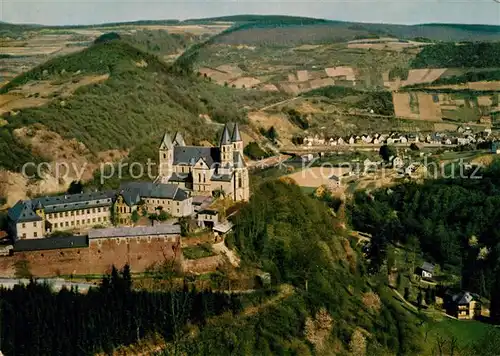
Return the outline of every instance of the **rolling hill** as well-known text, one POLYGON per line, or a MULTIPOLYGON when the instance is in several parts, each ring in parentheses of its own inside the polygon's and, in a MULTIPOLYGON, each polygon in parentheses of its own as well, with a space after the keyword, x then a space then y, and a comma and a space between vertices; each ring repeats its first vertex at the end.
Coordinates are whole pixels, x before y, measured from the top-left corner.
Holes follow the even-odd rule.
MULTIPOLYGON (((23 163, 19 157, 33 158, 29 147, 15 139, 14 130, 30 125, 39 124, 67 139, 76 139, 93 152, 111 149, 132 149, 146 144, 155 145, 165 129, 185 132, 188 141, 213 140, 219 126, 211 124, 204 115, 208 115, 209 119, 219 123, 230 121, 246 122, 245 112, 251 107, 279 100, 283 95, 225 88, 212 84, 209 80, 177 73, 153 55, 144 52, 120 40, 94 45, 80 52, 55 58, 19 76, 0 89, 1 94, 9 94, 34 84, 44 83, 55 86, 68 82, 77 81, 83 76, 94 74, 106 74, 110 77, 104 82, 79 88, 68 98, 53 93, 47 106, 23 109, 4 118, 8 123, 0 128, 0 135, 4 138, 0 144, 0 167, 16 171, 23 163)), ((44 93, 29 93, 34 97, 44 93)))
POLYGON ((438 23, 432 24, 404 25, 348 22, 299 17, 281 16, 247 15, 220 17, 203 20, 235 22, 235 27, 218 36, 217 42, 229 44, 239 43, 252 44, 259 44, 266 43, 275 36, 275 45, 286 43, 318 43, 346 41, 361 38, 384 36, 394 37, 406 40, 418 38, 436 41, 458 42, 463 41, 500 41, 500 26, 487 25, 443 24, 438 23), (282 29, 286 28, 285 34, 282 29))

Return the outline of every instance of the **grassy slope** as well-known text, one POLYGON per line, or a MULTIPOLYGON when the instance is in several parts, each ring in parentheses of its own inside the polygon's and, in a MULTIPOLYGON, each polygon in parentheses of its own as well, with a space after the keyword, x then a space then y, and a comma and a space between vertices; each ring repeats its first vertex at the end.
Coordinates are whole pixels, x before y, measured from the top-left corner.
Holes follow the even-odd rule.
POLYGON ((461 346, 465 346, 471 342, 480 340, 487 334, 489 330, 496 330, 499 338, 500 336, 500 330, 496 329, 492 326, 488 324, 477 321, 461 321, 445 318, 445 319, 435 324, 431 332, 433 336, 441 335, 442 336, 456 336, 461 346))
MULTIPOLYGON (((71 74, 80 71, 84 73, 110 73, 110 78, 103 83, 81 88, 75 92, 73 97, 65 101, 63 107, 58 99, 43 107, 23 110, 17 115, 7 119, 9 124, 1 128, 0 135, 5 136, 12 136, 12 130, 29 124, 40 123, 67 138, 76 138, 95 151, 113 148, 132 148, 145 142, 156 142, 166 129, 170 131, 185 131, 188 142, 203 139, 213 140, 217 127, 206 123, 198 114, 209 114, 215 122, 246 121, 245 106, 252 107, 279 100, 269 93, 224 88, 197 78, 175 73, 153 55, 147 54, 123 42, 117 41, 103 44, 95 45, 81 52, 54 59, 18 77, 0 90, 4 93, 14 87, 34 80, 60 78, 61 70, 66 70, 65 76, 71 79, 71 74), (144 60, 148 67, 136 66, 144 60)), ((18 168, 19 156, 10 149, 0 152, 0 166, 12 169, 18 168)), ((16 143, 19 152, 23 147, 16 143)), ((24 148, 25 153, 29 156, 29 151, 24 148)))
POLYGON ((419 316, 402 308, 382 284, 375 289, 381 300, 380 309, 373 309, 363 301, 362 295, 372 289, 368 282, 369 278, 363 271, 362 262, 343 237, 343 232, 335 228, 338 223, 331 215, 324 204, 302 193, 299 186, 281 181, 265 181, 255 190, 249 203, 236 214, 236 226, 233 240, 242 257, 242 261, 259 267, 271 274, 273 283, 294 286, 278 303, 272 303, 259 308, 258 312, 218 318, 183 343, 183 351, 191 355, 215 354, 220 355, 325 355, 327 350, 334 354, 345 355, 352 336, 357 327, 365 330, 367 347, 366 355, 419 355, 422 332, 418 329, 419 316), (322 323, 322 332, 307 327, 307 318, 323 307, 332 318, 333 324, 329 330, 328 322, 322 323), (313 342, 323 339, 324 349, 313 350, 313 342))

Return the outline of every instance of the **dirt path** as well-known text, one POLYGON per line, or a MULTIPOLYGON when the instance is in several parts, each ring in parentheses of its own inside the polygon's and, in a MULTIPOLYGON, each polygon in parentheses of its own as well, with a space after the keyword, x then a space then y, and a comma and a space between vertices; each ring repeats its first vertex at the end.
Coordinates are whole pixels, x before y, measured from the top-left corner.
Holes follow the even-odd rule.
MULTIPOLYGON (((418 308, 406 300, 396 289, 392 289, 392 290, 399 298, 401 302, 402 302, 414 310, 418 312, 418 308)), ((420 310, 424 313, 430 315, 437 313, 443 316, 451 319, 458 320, 458 319, 450 315, 445 312, 434 310, 432 312, 428 311, 420 310)))
MULTIPOLYGON (((155 355, 159 353, 164 352, 167 345, 164 341, 157 341, 153 344, 147 344, 147 341, 144 345, 135 344, 120 348, 112 354, 116 356, 123 355, 133 355, 138 356, 155 355), (137 349, 142 347, 144 351, 137 351, 137 349)), ((291 285, 284 284, 280 286, 278 294, 259 305, 245 308, 240 315, 245 316, 252 316, 264 309, 278 303, 289 296, 293 295, 294 291, 291 285)), ((237 293, 248 293, 255 292, 255 290, 246 290, 242 291, 237 291, 237 293)), ((103 356, 101 353, 96 356, 103 356)), ((218 318, 217 316, 213 318, 218 318)))
POLYGON ((278 102, 267 106, 260 109, 257 111, 264 111, 276 106, 284 104, 289 103, 296 100, 300 98, 301 97, 297 97, 299 96, 295 97, 278 102))
POLYGON ((272 305, 276 304, 282 300, 290 296, 294 293, 293 286, 285 284, 280 286, 280 290, 278 294, 258 306, 254 306, 246 308, 241 314, 244 316, 250 316, 254 315, 263 309, 272 305))
POLYGON ((289 155, 276 155, 278 156, 274 156, 263 159, 258 161, 254 161, 248 164, 249 169, 256 168, 262 169, 266 168, 279 165, 283 162, 287 160, 292 156, 289 155))

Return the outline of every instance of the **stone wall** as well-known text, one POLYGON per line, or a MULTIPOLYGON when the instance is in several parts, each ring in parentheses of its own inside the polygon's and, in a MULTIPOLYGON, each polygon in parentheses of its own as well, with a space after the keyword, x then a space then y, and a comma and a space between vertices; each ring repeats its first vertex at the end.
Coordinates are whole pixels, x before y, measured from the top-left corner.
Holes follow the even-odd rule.
POLYGON ((116 238, 94 239, 90 240, 88 248, 77 248, 46 250, 37 251, 17 252, 12 256, 0 257, 0 277, 16 277, 16 270, 19 271, 22 264, 26 265, 30 273, 37 277, 48 277, 62 275, 80 275, 109 273, 113 264, 119 269, 128 263, 133 273, 142 272, 147 268, 155 264, 159 264, 168 259, 177 258, 180 252, 179 247, 180 243, 179 238, 171 237, 167 238, 161 237, 148 237, 134 238, 116 238))

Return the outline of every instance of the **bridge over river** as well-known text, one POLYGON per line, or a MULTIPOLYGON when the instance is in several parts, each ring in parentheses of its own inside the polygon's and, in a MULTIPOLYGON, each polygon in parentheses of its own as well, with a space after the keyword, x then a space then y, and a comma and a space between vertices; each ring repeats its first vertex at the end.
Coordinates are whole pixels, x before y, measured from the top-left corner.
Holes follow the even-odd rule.
MULTIPOLYGON (((335 145, 299 146, 284 146, 279 149, 282 154, 293 155, 302 155, 312 153, 340 152, 361 151, 378 151, 383 144, 351 144, 349 145, 335 145)), ((458 145, 429 144, 427 143, 418 143, 420 149, 436 149, 440 148, 445 149, 452 149, 458 145)), ((410 144, 392 144, 391 146, 398 148, 410 148, 410 144)))

